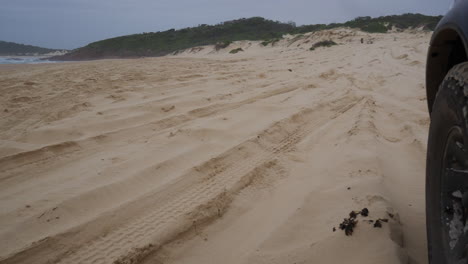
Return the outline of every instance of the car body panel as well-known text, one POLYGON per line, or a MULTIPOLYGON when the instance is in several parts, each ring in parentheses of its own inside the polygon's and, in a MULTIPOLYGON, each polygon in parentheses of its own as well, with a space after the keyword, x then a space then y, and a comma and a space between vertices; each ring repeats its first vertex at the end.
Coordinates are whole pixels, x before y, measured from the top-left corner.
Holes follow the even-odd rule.
POLYGON ((467 44, 466 39, 468 35, 468 0, 457 0, 447 13, 441 20, 438 24, 434 32, 433 36, 431 40, 431 45, 433 45, 436 38, 439 33, 440 32, 447 28, 451 28, 457 30, 460 34, 460 35, 465 37, 465 44, 467 44))
POLYGON ((455 49, 463 49, 465 56, 468 54, 468 0, 458 0, 441 20, 438 24, 431 38, 426 67, 426 87, 429 112, 431 112, 433 103, 439 86, 448 71, 456 64, 464 61, 467 58, 459 59, 462 61, 450 61, 450 57, 455 49), (457 47, 453 46, 457 41, 462 43, 456 43, 457 47), (457 46, 462 46, 461 48, 457 46))

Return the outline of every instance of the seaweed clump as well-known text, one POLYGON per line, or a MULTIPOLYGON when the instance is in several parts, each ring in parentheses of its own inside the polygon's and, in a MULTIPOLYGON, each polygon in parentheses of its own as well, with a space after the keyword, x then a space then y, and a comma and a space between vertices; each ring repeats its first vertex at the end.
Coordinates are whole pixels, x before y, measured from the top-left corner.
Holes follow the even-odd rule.
POLYGON ((349 218, 345 218, 341 224, 340 222, 339 228, 345 232, 346 236, 351 236, 353 233, 356 226, 358 222, 358 220, 356 220, 358 216, 358 215, 362 215, 363 217, 367 217, 369 214, 369 210, 366 208, 365 208, 360 211, 356 212, 357 211, 351 211, 349 214, 349 218))
MULTIPOLYGON (((366 208, 364 208, 360 211, 352 211, 349 213, 349 217, 344 219, 342 223, 340 223, 339 228, 345 232, 346 236, 351 236, 353 233, 356 226, 358 222, 357 218, 360 214, 363 217, 368 217, 369 215, 369 210, 366 208)), ((371 219, 367 220, 364 220, 364 222, 367 222, 374 225, 372 226, 375 228, 382 228, 382 223, 386 223, 390 220, 384 218, 380 218, 376 220, 375 221, 371 219)), ((337 228, 333 227, 333 232, 335 232, 337 228)))

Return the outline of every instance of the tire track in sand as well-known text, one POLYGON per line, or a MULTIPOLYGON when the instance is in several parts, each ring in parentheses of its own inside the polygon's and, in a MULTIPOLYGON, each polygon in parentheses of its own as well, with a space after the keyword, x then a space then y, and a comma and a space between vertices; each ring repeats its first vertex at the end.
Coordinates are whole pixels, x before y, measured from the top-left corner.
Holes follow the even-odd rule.
POLYGON ((161 133, 163 130, 183 124, 199 118, 202 118, 236 109, 244 105, 254 103, 260 100, 287 93, 300 89, 302 87, 284 87, 272 91, 264 92, 258 95, 236 102, 225 104, 216 104, 191 110, 186 113, 168 117, 152 122, 108 132, 75 141, 70 141, 62 142, 23 152, 3 157, 0 157, 0 171, 2 174, 1 180, 7 179, 13 177, 15 173, 9 173, 7 172, 16 170, 22 166, 28 166, 47 161, 48 166, 51 166, 50 161, 59 156, 67 155, 67 158, 71 158, 83 149, 95 151, 107 144, 116 144, 112 142, 122 142, 121 135, 127 133, 133 140, 137 140, 134 135, 138 133, 134 130, 139 129, 143 130, 150 129, 157 132, 153 135, 161 133), (112 137, 121 138, 117 141, 113 141, 112 137))
POLYGON ((306 136, 314 130, 324 125, 350 109, 360 101, 354 97, 346 96, 322 107, 320 112, 310 109, 305 109, 288 118, 276 123, 260 134, 257 138, 248 140, 224 154, 197 167, 180 178, 181 180, 168 187, 165 191, 166 195, 157 199, 158 206, 154 208, 148 208, 149 213, 114 230, 104 236, 98 238, 58 261, 58 263, 136 263, 152 252, 198 223, 203 222, 223 213, 228 206, 234 194, 249 184, 249 173, 259 167, 275 159, 281 154, 289 151, 306 136), (193 184, 186 186, 185 182, 191 181, 198 176, 202 176, 193 184))

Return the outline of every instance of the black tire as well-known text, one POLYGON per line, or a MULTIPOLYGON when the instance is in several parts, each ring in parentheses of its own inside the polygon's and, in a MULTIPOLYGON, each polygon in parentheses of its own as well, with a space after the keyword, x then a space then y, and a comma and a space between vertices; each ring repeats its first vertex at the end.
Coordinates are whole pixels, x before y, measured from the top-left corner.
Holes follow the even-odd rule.
POLYGON ((463 63, 452 68, 446 76, 438 91, 433 107, 429 132, 426 169, 426 214, 429 260, 430 264, 453 264, 468 263, 466 258, 467 232, 459 233, 460 222, 466 226, 467 206, 463 201, 468 193, 468 173, 464 174, 468 169, 468 155, 466 150, 468 146, 467 122, 468 102, 468 63, 463 63))

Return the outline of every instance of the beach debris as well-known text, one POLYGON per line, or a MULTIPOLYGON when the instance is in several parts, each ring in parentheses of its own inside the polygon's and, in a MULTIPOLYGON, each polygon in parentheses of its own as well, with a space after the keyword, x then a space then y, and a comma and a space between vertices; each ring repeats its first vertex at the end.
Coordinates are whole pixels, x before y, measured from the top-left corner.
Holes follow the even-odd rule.
POLYGON ((374 228, 382 228, 382 225, 380 221, 378 220, 374 223, 373 227, 374 225, 374 228))
POLYGON ((388 221, 388 219, 380 219, 380 218, 376 220, 373 226, 375 227, 373 228, 382 228, 382 222, 383 222, 387 223, 388 221))
POLYGON ((288 69, 289 72, 292 72, 292 69, 288 69))
POLYGON ((382 228, 382 223, 387 223, 389 220, 385 218, 380 218, 376 220, 375 221, 371 219, 367 220, 363 220, 366 222, 370 224, 373 224, 373 227, 376 228, 382 228))
POLYGON ((347 190, 350 190, 351 188, 352 187, 347 187, 347 190))
POLYGON ((349 218, 345 218, 343 222, 341 223, 339 227, 340 229, 345 231, 346 236, 350 236, 353 234, 354 228, 356 225, 358 221, 351 217, 349 218))
POLYGON ((360 214, 365 217, 367 217, 369 214, 369 210, 366 208, 365 208, 361 210, 360 214))
POLYGON ((365 217, 367 217, 369 214, 369 210, 366 208, 364 208, 360 211, 351 211, 349 214, 350 217, 355 218, 360 214, 361 215, 365 217))
POLYGON ((353 234, 355 226, 356 226, 358 222, 356 219, 358 215, 360 215, 364 217, 367 217, 369 213, 369 210, 366 208, 364 208, 360 211, 351 211, 349 214, 349 218, 345 218, 341 224, 340 222, 339 228, 345 232, 346 236, 350 236, 353 234))
MULTIPOLYGON (((368 217, 369 215, 369 210, 366 208, 364 208, 360 211, 351 211, 349 214, 349 218, 345 218, 341 224, 340 222, 339 228, 345 232, 346 236, 351 236, 353 233, 356 226, 358 222, 357 218, 360 214, 363 217, 368 217)), ((376 220, 369 219, 363 220, 363 221, 373 225, 374 228, 382 228, 382 223, 388 223, 389 220, 385 218, 380 218, 376 220)), ((337 228, 333 227, 333 232, 335 232, 337 228)), ((390 217, 390 215, 392 214, 388 213, 390 217)), ((393 219, 393 214, 392 217, 393 219)))

